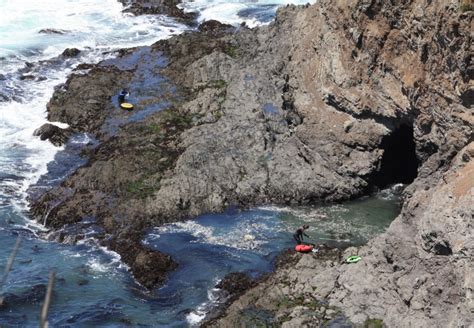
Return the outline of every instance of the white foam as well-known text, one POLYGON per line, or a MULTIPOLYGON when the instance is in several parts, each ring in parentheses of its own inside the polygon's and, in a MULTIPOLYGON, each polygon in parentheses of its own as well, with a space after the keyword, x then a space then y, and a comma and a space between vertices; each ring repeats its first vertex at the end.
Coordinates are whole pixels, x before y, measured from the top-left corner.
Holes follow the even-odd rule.
POLYGON ((88 267, 95 273, 105 273, 110 271, 110 266, 105 263, 103 263, 99 260, 95 258, 91 258, 93 259, 89 259, 87 262, 88 267))
POLYGON ((279 6, 290 4, 302 5, 309 3, 315 3, 315 0, 292 0, 288 1, 268 0, 218 0, 214 1, 202 0, 185 0, 178 6, 188 12, 199 12, 199 17, 198 19, 200 22, 214 19, 227 24, 238 25, 244 22, 250 27, 254 27, 265 23, 261 22, 254 18, 239 17, 238 12, 242 10, 255 8, 259 6, 266 5, 275 6, 274 11, 279 6))
POLYGON ((44 105, 47 101, 45 95, 34 101, 23 103, 14 102, 6 103, 0 103, 0 154, 3 156, 12 152, 22 153, 17 155, 24 156, 22 168, 18 169, 16 161, 22 160, 15 158, 11 160, 3 158, 2 162, 10 164, 2 167, 2 171, 17 175, 21 175, 23 179, 15 181, 18 194, 22 196, 16 200, 22 205, 26 205, 26 191, 30 185, 37 182, 41 175, 47 173, 47 163, 53 160, 56 153, 61 148, 57 148, 50 143, 41 141, 39 138, 33 136, 34 130, 46 122, 44 111, 44 105))
POLYGON ((305 221, 312 222, 320 221, 328 218, 329 216, 327 212, 335 212, 348 211, 343 207, 338 205, 334 205, 329 207, 320 208, 304 207, 290 207, 270 205, 268 206, 262 206, 258 209, 265 210, 275 212, 283 213, 287 213, 295 216, 305 220, 305 221))
POLYGON ((238 223, 237 227, 230 227, 227 229, 218 230, 214 227, 202 225, 196 221, 192 220, 170 224, 155 229, 155 232, 149 235, 153 238, 159 238, 161 233, 188 233, 197 239, 193 243, 204 243, 229 247, 237 249, 254 250, 260 250, 262 246, 268 242, 264 236, 264 232, 268 232, 271 228, 263 222, 263 217, 261 222, 249 219, 238 223))
POLYGON ((385 200, 392 200, 398 198, 403 191, 405 187, 405 185, 401 183, 397 183, 397 184, 392 185, 385 189, 379 191, 376 195, 377 198, 385 200))
MULTIPOLYGON (((196 309, 189 313, 186 317, 187 322, 191 327, 195 327, 199 326, 201 322, 205 319, 211 308, 217 305, 219 302, 218 292, 221 291, 217 288, 212 288, 207 291, 207 300, 199 305, 196 309)), ((218 284, 220 280, 214 280, 214 285, 218 284)))
POLYGON ((62 129, 66 129, 70 127, 69 126, 67 123, 58 122, 54 122, 50 121, 49 123, 58 127, 62 129))
POLYGON ((105 247, 101 246, 97 246, 97 241, 93 238, 87 238, 83 240, 78 242, 78 244, 87 244, 91 247, 88 250, 88 257, 90 257, 87 262, 87 265, 94 273, 99 274, 105 273, 114 275, 119 270, 123 269, 128 270, 129 268, 126 264, 122 263, 121 257, 117 252, 109 250, 105 247), (99 251, 106 255, 98 257, 95 252, 99 251))
POLYGON ((206 316, 206 312, 197 310, 195 310, 186 315, 186 319, 189 324, 191 327, 195 327, 199 326, 199 325, 206 316))
POLYGON ((148 15, 136 16, 122 13, 123 7, 117 0, 44 0, 40 1, 32 0, 23 0, 21 1, 6 1, 0 2, 0 7, 9 15, 3 15, 0 24, 0 56, 22 53, 31 49, 41 50, 46 58, 59 54, 64 48, 72 46, 79 48, 92 47, 108 47, 114 44, 119 44, 123 47, 151 42, 159 38, 169 35, 174 28, 176 34, 185 27, 168 18, 148 15), (64 35, 52 34, 39 34, 40 29, 53 29, 64 31, 64 35))
POLYGON ((93 139, 87 134, 80 134, 75 138, 69 141, 72 143, 75 144, 87 144, 93 141, 93 139))
POLYGON ((78 252, 74 252, 68 249, 64 249, 66 250, 62 250, 61 253, 64 257, 73 258, 80 258, 84 256, 82 254, 78 252))

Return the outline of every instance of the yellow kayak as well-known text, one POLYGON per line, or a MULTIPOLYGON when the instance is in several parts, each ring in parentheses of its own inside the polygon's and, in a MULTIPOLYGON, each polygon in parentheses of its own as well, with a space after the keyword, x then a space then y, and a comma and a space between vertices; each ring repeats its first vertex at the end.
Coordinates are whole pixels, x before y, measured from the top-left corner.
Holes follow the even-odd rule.
POLYGON ((123 102, 125 103, 121 103, 120 105, 122 109, 131 110, 132 110, 134 106, 132 105, 134 104, 123 102))

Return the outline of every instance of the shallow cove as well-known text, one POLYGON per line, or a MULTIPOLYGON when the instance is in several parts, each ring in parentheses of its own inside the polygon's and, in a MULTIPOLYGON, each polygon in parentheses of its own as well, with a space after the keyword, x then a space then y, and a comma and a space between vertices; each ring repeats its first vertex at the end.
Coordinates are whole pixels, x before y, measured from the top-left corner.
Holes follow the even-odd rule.
POLYGON ((386 190, 370 197, 337 205, 325 205, 293 208, 277 207, 262 207, 244 211, 231 209, 221 214, 204 215, 192 220, 167 225, 150 231, 144 240, 145 244, 171 254, 179 264, 178 269, 170 274, 166 284, 150 294, 137 286, 116 254, 97 247, 93 238, 86 239, 73 246, 39 240, 29 231, 21 227, 21 214, 13 215, 14 211, 3 208, 1 214, 9 217, 0 224, 0 258, 7 258, 13 246, 14 235, 22 235, 23 242, 4 291, 9 296, 11 306, 0 309, 0 323, 4 326, 37 326, 43 287, 34 287, 47 283, 47 275, 50 267, 56 271, 58 279, 56 283, 49 319, 52 326, 69 325, 73 326, 96 325, 114 327, 126 324, 150 326, 183 327, 198 323, 209 309, 215 306, 216 292, 213 288, 228 272, 246 271, 255 276, 272 270, 272 261, 279 252, 294 245, 290 233, 303 222, 310 224, 309 234, 313 242, 324 242, 333 246, 364 243, 370 237, 385 230, 398 213, 398 199, 392 190, 386 190))
POLYGON ((399 212, 399 206, 397 193, 401 186, 397 186, 384 190, 375 195, 337 205, 323 205, 303 207, 289 207, 269 206, 243 211, 236 209, 229 209, 225 213, 204 215, 193 220, 165 225, 149 232, 144 241, 146 245, 172 255, 179 265, 178 269, 170 274, 167 284, 157 291, 161 298, 166 300, 166 314, 178 313, 179 322, 183 324, 198 324, 212 307, 219 304, 218 291, 214 287, 220 279, 230 272, 246 272, 255 278, 273 269, 273 261, 282 250, 293 247, 292 234, 295 228, 304 223, 311 225, 308 233, 310 242, 323 243, 331 247, 344 247, 364 244, 367 240, 386 229, 399 212))

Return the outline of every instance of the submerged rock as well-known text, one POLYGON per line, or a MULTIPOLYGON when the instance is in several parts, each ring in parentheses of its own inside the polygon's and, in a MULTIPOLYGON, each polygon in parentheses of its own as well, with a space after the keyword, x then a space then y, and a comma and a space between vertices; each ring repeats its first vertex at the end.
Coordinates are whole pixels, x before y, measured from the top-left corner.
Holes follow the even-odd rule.
POLYGON ((81 51, 79 49, 75 48, 68 48, 64 50, 62 54, 63 57, 75 57, 79 55, 81 51))
POLYGON ((233 29, 233 26, 228 24, 224 24, 216 20, 207 20, 202 23, 198 26, 198 30, 202 32, 215 33, 221 33, 221 32, 229 29, 233 29))
POLYGON ((19 77, 21 81, 26 80, 33 80, 37 77, 35 75, 31 74, 23 74, 19 77))
POLYGON ((19 294, 10 293, 6 293, 3 295, 3 303, 0 307, 0 312, 2 308, 11 309, 24 305, 37 304, 43 301, 46 294, 47 287, 43 284, 38 284, 27 288, 23 292, 19 294))
POLYGON ((47 29, 42 29, 38 31, 38 33, 43 34, 58 34, 60 35, 65 34, 69 31, 59 29, 49 28, 45 28, 47 29))

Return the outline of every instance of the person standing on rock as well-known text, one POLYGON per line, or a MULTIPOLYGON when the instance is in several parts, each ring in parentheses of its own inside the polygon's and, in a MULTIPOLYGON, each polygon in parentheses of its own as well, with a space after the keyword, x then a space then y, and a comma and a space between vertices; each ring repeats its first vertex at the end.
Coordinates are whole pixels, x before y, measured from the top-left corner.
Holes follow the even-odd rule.
POLYGON ((303 242, 303 235, 309 238, 309 236, 303 232, 310 227, 309 226, 305 224, 297 229, 294 234, 293 237, 297 244, 298 245, 302 244, 303 242))

